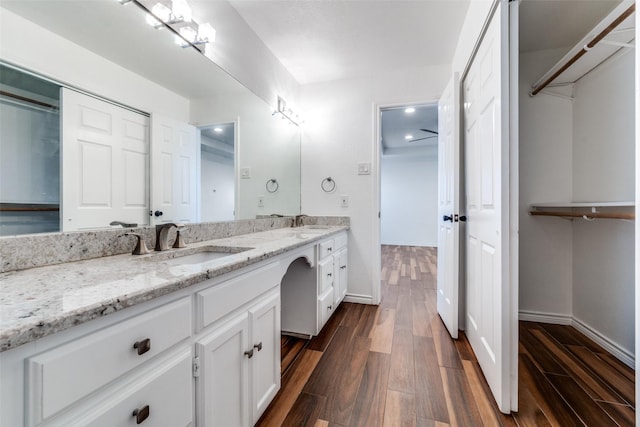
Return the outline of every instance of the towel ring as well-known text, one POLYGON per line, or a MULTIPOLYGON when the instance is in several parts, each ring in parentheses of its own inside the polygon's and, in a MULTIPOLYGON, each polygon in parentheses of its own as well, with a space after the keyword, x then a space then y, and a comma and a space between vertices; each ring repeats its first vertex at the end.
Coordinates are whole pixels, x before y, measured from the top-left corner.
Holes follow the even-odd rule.
POLYGON ((334 191, 336 186, 336 182, 330 177, 326 177, 321 183, 321 187, 323 191, 329 193, 334 191))
POLYGON ((272 178, 273 179, 268 180, 265 185, 266 190, 270 193, 274 193, 278 191, 279 187, 277 180, 272 178))

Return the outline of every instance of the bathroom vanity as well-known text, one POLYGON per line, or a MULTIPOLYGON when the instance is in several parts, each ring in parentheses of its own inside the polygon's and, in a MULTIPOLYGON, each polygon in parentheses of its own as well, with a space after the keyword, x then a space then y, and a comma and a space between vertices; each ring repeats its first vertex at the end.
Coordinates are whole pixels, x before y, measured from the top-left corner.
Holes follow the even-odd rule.
POLYGON ((1 273, 0 354, 1 393, 0 424, 10 426, 124 426, 141 424, 151 426, 253 426, 280 388, 280 330, 316 336, 346 292, 346 226, 307 226, 269 230, 191 244, 187 248, 138 256, 127 254, 1 273), (302 305, 314 302, 299 313, 289 313, 296 298, 302 305), (281 320, 288 323, 288 328, 281 328, 281 320))

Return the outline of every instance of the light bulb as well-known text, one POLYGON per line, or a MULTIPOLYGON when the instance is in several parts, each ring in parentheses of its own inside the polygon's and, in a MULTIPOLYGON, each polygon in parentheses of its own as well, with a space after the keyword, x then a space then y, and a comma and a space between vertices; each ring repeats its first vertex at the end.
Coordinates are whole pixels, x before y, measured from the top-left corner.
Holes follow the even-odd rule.
POLYGON ((192 22, 192 11, 189 5, 186 0, 173 0, 172 5, 172 9, 173 15, 176 19, 181 20, 184 22, 192 22))
POLYGON ((199 26, 198 31, 198 39, 199 41, 212 43, 215 42, 216 30, 208 23, 204 23, 199 26))
POLYGON ((185 27, 180 28, 179 32, 182 37, 191 43, 192 43, 196 41, 197 34, 196 30, 189 26, 185 26, 185 27))
POLYGON ((153 14, 154 15, 161 20, 161 21, 166 22, 170 21, 171 17, 171 10, 167 7, 164 5, 160 3, 156 3, 151 10, 153 14))

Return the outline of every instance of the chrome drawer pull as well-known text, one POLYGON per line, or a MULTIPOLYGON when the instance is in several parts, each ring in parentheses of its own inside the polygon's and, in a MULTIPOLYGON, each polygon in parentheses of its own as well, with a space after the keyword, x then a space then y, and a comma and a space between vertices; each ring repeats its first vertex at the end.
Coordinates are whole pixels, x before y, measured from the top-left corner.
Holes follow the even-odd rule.
POLYGON ((244 355, 248 356, 249 359, 253 357, 254 350, 253 348, 249 350, 244 352, 244 355))
POLYGON ((149 405, 145 405, 144 407, 137 409, 133 410, 133 415, 136 419, 136 424, 140 424, 146 420, 149 417, 150 413, 150 409, 149 405))
POLYGON ((146 339, 134 343, 133 348, 137 350, 137 355, 141 355, 149 351, 151 347, 151 343, 150 338, 146 338, 146 339))
POLYGON ((254 348, 258 350, 258 352, 262 350, 263 344, 264 343, 260 342, 252 347, 254 347, 254 348))

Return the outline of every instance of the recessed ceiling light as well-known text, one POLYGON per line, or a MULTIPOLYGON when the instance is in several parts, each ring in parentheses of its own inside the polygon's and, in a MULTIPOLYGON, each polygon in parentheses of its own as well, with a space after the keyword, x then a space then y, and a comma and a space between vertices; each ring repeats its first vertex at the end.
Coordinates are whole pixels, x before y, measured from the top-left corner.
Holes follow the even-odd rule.
POLYGON ((409 134, 407 134, 406 136, 405 134, 405 139, 408 140, 409 140, 413 139, 413 135, 409 134))
POLYGON ((415 108, 413 107, 409 107, 405 109, 405 113, 413 113, 415 112, 415 108))
POLYGON ((223 129, 219 127, 215 127, 217 128, 214 128, 214 132, 221 133, 223 132, 223 129))

